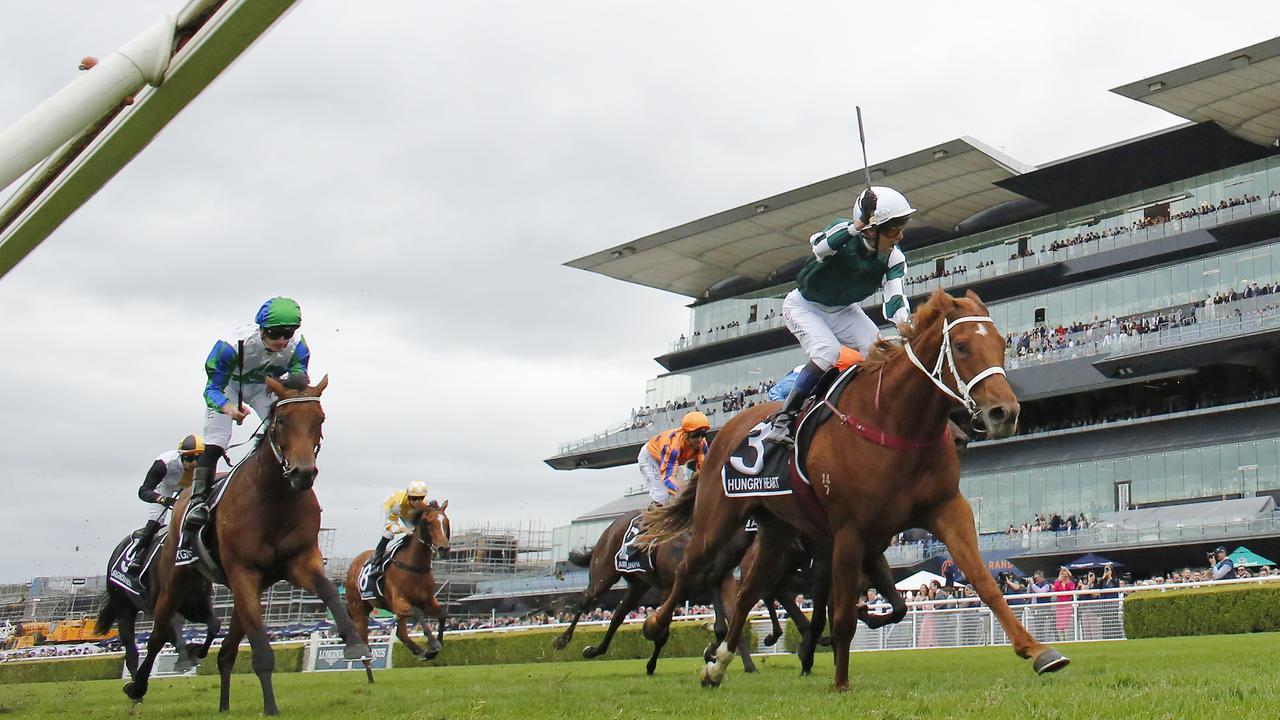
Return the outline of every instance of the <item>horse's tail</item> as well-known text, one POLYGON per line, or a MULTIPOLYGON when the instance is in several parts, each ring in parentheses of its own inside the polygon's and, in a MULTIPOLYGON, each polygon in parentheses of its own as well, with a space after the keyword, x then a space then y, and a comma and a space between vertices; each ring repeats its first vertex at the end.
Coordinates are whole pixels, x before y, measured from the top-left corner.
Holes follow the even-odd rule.
POLYGON ((591 559, 595 548, 588 548, 579 550, 571 550, 568 555, 568 561, 572 564, 579 567, 586 568, 590 567, 591 559))
POLYGON ((697 492, 699 473, 694 472, 680 494, 666 505, 646 510, 644 514, 643 531, 635 541, 635 546, 649 551, 673 539, 688 530, 691 524, 697 492))
POLYGON ((114 600, 109 592, 103 594, 103 604, 97 616, 95 626, 95 633, 98 635, 105 635, 111 628, 117 619, 118 615, 114 600))

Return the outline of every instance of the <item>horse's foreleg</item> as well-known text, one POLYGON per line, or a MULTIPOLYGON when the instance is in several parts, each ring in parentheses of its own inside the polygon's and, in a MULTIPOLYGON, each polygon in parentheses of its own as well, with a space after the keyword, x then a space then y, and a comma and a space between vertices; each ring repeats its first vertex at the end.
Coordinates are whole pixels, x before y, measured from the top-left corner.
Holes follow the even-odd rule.
POLYGON ((286 576, 289 582, 320 597, 332 615, 338 632, 345 642, 344 660, 357 660, 372 656, 367 643, 357 629, 340 597, 336 587, 325 575, 323 559, 317 547, 312 552, 296 557, 289 565, 286 576))
POLYGON ((1070 660, 1054 649, 1039 642, 1022 626, 1008 606, 1001 592, 981 559, 972 512, 968 502, 963 496, 957 494, 937 507, 930 524, 930 530, 943 541, 959 569, 974 587, 980 598, 994 613, 1012 644, 1015 651, 1020 657, 1033 659, 1033 666, 1037 673, 1052 672, 1065 667, 1070 660))
POLYGON ((239 645, 244 636, 239 617, 233 610, 227 633, 224 638, 217 659, 217 664, 220 676, 220 689, 219 712, 225 712, 229 710, 229 696, 232 672, 239 649, 239 645))
POLYGON ((419 608, 418 624, 422 629, 427 643, 424 660, 430 660, 437 656, 442 648, 443 628, 443 621, 446 615, 443 609, 433 597, 429 597, 424 608, 419 608), (440 638, 434 637, 428 622, 428 618, 438 618, 440 625, 440 638))
POLYGON ((252 668, 262 687, 264 715, 275 715, 279 712, 275 701, 272 676, 274 668, 275 655, 262 621, 260 596, 261 576, 257 573, 244 568, 238 568, 228 573, 229 584, 234 600, 234 614, 250 644, 252 655, 252 668))
POLYGON ((643 632, 646 638, 653 641, 669 632, 669 628, 676 606, 685 599, 688 591, 689 578, 699 576, 709 563, 713 562, 719 549, 724 547, 745 521, 745 511, 734 505, 721 505, 726 502, 723 496, 714 494, 713 489, 700 498, 695 508, 693 522, 694 533, 685 550, 684 558, 678 566, 672 586, 661 606, 647 618, 643 625, 643 632), (706 528, 706 532, 698 533, 697 528, 706 528))
POLYGON ((743 577, 738 587, 734 606, 730 608, 730 623, 725 640, 716 651, 715 661, 707 663, 701 673, 702 686, 715 687, 722 682, 729 666, 740 645, 750 611, 759 598, 763 588, 777 577, 791 545, 798 533, 794 528, 770 515, 762 515, 756 518, 759 526, 756 541, 756 554, 753 562, 743 568, 743 577))
POLYGON ((838 691, 849 690, 848 669, 850 650, 858 619, 862 569, 864 565, 864 543, 853 525, 846 525, 837 531, 832 556, 832 578, 830 595, 833 612, 831 638, 835 659, 834 689, 838 691))
POLYGON ((183 634, 186 619, 179 614, 174 614, 170 622, 172 641, 178 657, 174 667, 174 672, 185 673, 197 664, 183 634))
MULTIPOLYGON (((423 649, 415 642, 410 637, 408 629, 409 625, 408 621, 409 611, 404 614, 397 612, 396 617, 396 636, 410 651, 416 657, 422 660, 423 654, 423 649)), ((418 611, 413 610, 415 624, 417 621, 418 611)))
POLYGON ((639 602, 648 586, 640 581, 627 577, 627 588, 621 601, 614 609, 606 633, 599 646, 588 645, 582 649, 582 657, 589 659, 605 654, 618 628, 625 619, 625 616, 639 606, 639 602))
POLYGON ((212 592, 210 592, 206 598, 206 617, 208 618, 206 626, 206 638, 197 652, 197 658, 202 659, 207 657, 210 648, 214 640, 221 629, 221 621, 214 609, 212 599, 212 592))

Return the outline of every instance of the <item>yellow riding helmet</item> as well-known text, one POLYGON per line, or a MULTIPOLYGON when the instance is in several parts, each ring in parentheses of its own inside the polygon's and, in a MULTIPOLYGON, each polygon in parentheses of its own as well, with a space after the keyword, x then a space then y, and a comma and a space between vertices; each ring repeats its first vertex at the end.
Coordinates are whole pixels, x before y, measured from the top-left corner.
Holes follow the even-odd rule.
POLYGON ((201 436, 192 434, 185 437, 181 440, 177 448, 184 457, 200 456, 204 450, 204 442, 201 436))
POLYGON ((688 433, 700 430, 710 430, 710 422, 706 415, 698 411, 692 411, 683 416, 681 423, 681 429, 688 433))
POLYGON ((420 497, 425 498, 428 492, 428 489, 424 481, 416 480, 409 484, 406 490, 406 495, 412 497, 420 497))

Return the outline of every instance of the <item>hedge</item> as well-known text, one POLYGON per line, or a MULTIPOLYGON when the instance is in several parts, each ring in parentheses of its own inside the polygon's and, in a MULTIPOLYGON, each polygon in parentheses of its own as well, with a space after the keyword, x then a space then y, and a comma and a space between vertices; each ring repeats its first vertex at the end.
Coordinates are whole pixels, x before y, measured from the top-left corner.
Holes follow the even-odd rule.
POLYGON ((1261 585, 1235 584, 1223 586, 1159 591, 1141 591, 1132 593, 1124 600, 1124 623, 1127 638, 1138 638, 1266 632, 1280 630, 1280 583, 1267 583, 1261 585))
POLYGON ((120 679, 123 671, 123 655, 113 655, 105 657, 86 656, 73 658, 24 661, 11 661, 0 664, 0 684, 91 680, 120 679))
MULTIPOLYGON (((275 663, 274 672, 279 673, 302 672, 306 657, 306 645, 302 644, 274 645, 275 663)), ((233 668, 233 673, 251 673, 252 653, 250 647, 241 644, 233 668)), ((214 647, 210 652, 207 658, 202 660, 197 671, 197 675, 218 675, 217 658, 218 648, 214 647)))
MULTIPOLYGON (((393 648, 393 667, 411 667, 417 664, 454 666, 544 662, 582 661, 582 648, 588 645, 598 645, 608 628, 600 626, 577 627, 572 643, 560 652, 553 648, 552 642, 563 632, 563 628, 551 628, 522 631, 452 635, 446 632, 444 647, 435 659, 422 664, 397 638, 393 648)), ((714 638, 708 622, 674 622, 671 627, 671 635, 662 652, 662 657, 700 657, 714 638)), ((620 626, 603 659, 649 659, 653 644, 644 638, 639 623, 620 626)), ((755 649, 754 633, 747 632, 750 648, 755 649)), ((424 643, 415 638, 420 646, 424 643)))

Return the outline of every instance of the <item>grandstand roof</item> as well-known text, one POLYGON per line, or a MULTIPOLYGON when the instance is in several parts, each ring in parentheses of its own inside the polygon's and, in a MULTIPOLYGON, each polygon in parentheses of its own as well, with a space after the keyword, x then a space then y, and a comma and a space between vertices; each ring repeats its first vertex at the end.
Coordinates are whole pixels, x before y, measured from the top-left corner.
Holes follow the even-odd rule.
POLYGON ((1280 36, 1257 44, 1115 88, 1111 92, 1157 107, 1194 122, 1215 121, 1232 134, 1261 146, 1272 147, 1280 137, 1280 36))
MULTIPOLYGON (((861 169, 709 216, 568 262, 567 266, 592 271, 623 280, 695 298, 703 297, 708 291, 729 285, 765 285, 781 270, 807 256, 807 238, 836 216, 848 213, 865 183, 861 169)), ((1020 197, 995 183, 1032 169, 972 138, 964 137, 871 166, 873 180, 904 192, 919 211, 913 219, 912 232, 949 233, 958 223, 978 212, 1020 197)))

